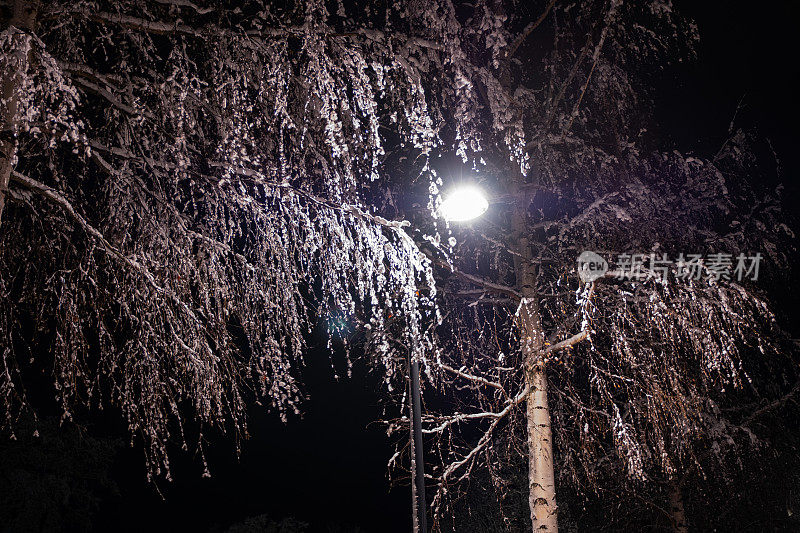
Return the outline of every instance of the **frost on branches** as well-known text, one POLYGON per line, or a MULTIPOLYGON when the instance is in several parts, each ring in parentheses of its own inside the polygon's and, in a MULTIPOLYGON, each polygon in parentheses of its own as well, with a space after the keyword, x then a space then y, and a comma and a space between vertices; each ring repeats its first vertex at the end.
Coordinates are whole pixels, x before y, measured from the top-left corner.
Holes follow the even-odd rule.
MULTIPOLYGON (((500 133, 487 136, 482 155, 485 183, 499 199, 481 221, 452 229, 451 249, 432 241, 429 252, 436 257, 443 322, 436 332, 437 350, 426 395, 428 403, 423 422, 430 446, 433 510, 437 527, 469 530, 470 504, 479 493, 508 530, 557 529, 557 496, 675 485, 689 477, 724 482, 728 468, 761 444, 751 415, 728 409, 744 397, 779 397, 797 382, 796 366, 787 356, 781 332, 766 304, 766 287, 780 282, 776 266, 790 264, 793 234, 781 221, 775 157, 764 140, 731 127, 730 136, 718 153, 694 157, 675 152, 655 134, 658 126, 651 114, 653 88, 647 84, 667 63, 692 59, 697 37, 695 25, 681 18, 669 2, 540 2, 529 18, 509 3, 476 4, 471 21, 482 29, 466 35, 470 50, 486 46, 484 72, 497 73, 481 100, 495 116, 514 115, 524 132, 530 173, 522 174, 517 166, 502 164, 515 156, 500 133), (576 259, 583 250, 596 251, 612 262, 618 254, 763 253, 771 271, 757 282, 715 279, 705 270, 700 281, 681 278, 673 269, 664 280, 647 267, 638 278, 621 281, 611 274, 586 285, 578 278, 576 259), (504 18, 508 30, 502 54, 492 52, 492 24, 485 23, 486 15, 504 18), (518 496, 529 492, 530 520, 520 518, 518 496), (506 107, 492 104, 496 95, 513 95, 506 107), (541 472, 555 470, 555 489, 541 472)), ((407 420, 390 422, 390 431, 405 431, 407 420)))
POLYGON ((381 185, 386 130, 395 144, 424 160, 442 142, 437 132, 456 108, 461 151, 479 149, 471 71, 458 42, 459 26, 449 1, 372 4, 359 13, 328 13, 325 1, 292 2, 279 6, 252 0, 231 8, 162 0, 113 2, 15 2, 0 38, 0 72, 3 84, 3 177, 0 195, 6 202, 0 233, 0 384, 4 425, 12 427, 21 410, 36 403, 24 386, 34 372, 47 372, 65 419, 80 409, 111 406, 123 412, 132 436, 144 439, 149 473, 169 477, 168 439, 203 448, 203 428, 213 427, 246 436, 244 406, 251 393, 269 402, 283 417, 299 409, 301 397, 296 372, 314 316, 341 313, 357 317, 369 328, 370 355, 382 366, 390 385, 400 361, 389 341, 389 331, 419 358, 430 348, 429 324, 437 320, 432 269, 400 223, 381 217, 368 205, 374 187, 381 185), (184 431, 188 419, 199 421, 200 431, 184 431))
MULTIPOLYGON (((698 31, 665 0, 519 3, 483 0, 455 5, 448 0, 360 3, 356 13, 344 2, 243 2, 231 9, 180 0, 101 2, 16 2, 0 37, 2 145, 0 182, 0 389, 6 425, 12 425, 21 408, 42 403, 24 388, 35 372, 51 377, 64 417, 91 406, 121 409, 133 435, 144 439, 150 474, 170 475, 165 443, 172 437, 203 450, 203 428, 215 427, 246 436, 244 406, 254 393, 285 416, 300 408, 299 365, 313 316, 343 313, 365 323, 369 354, 392 387, 410 350, 445 401, 423 421, 436 449, 434 512, 441 518, 474 471, 484 465, 503 505, 518 461, 543 465, 559 483, 598 488, 608 472, 626 471, 626 481, 672 479, 704 469, 733 446, 756 439, 747 419, 726 416, 722 406, 730 395, 759 389, 773 369, 754 353, 778 357, 776 326, 757 288, 746 284, 644 277, 623 282, 607 277, 586 285, 579 282, 574 261, 583 249, 601 253, 762 252, 776 264, 786 264, 788 231, 778 217, 779 191, 730 178, 762 169, 753 137, 735 131, 716 156, 690 157, 672 151, 653 133, 651 80, 667 63, 692 59, 698 31), (434 172, 431 155, 447 152, 480 171, 499 198, 487 224, 453 229, 425 213, 419 232, 434 235, 418 246, 407 227, 373 206, 421 181, 434 214, 442 179, 434 172), (398 154, 413 162, 391 174, 385 162, 398 154), (531 435, 544 425, 553 439, 531 435)), ((531 525, 556 524, 555 483, 539 498, 541 472, 530 466, 525 491, 530 490, 531 525)))
MULTIPOLYGON (((720 167, 735 174, 743 169, 729 158, 748 151, 734 139, 716 163, 670 154, 621 162, 607 160, 609 177, 623 172, 629 177, 624 185, 614 184, 606 195, 585 194, 577 203, 564 180, 551 182, 532 199, 532 209, 542 195, 559 208, 530 215, 528 225, 538 238, 532 242, 536 266, 536 295, 544 339, 537 361, 547 369, 557 488, 568 493, 657 487, 695 476, 724 482, 726 471, 762 445, 750 414, 728 409, 753 394, 774 397, 794 385, 796 378, 774 318, 755 284, 714 279, 706 269, 698 280, 681 278, 675 268, 662 275, 645 265, 636 279, 617 280, 611 251, 707 249, 765 247, 773 264, 784 264, 787 238, 774 219, 774 198, 764 197, 763 212, 752 214, 753 199, 728 189, 720 167), (598 250, 610 259, 612 271, 591 283, 582 283, 574 261, 582 250, 598 250), (747 230, 740 229, 742 215, 750 217, 747 230)), ((525 403, 531 393, 524 344, 517 322, 521 308, 529 304, 515 284, 513 248, 502 243, 500 234, 489 233, 477 264, 489 266, 465 276, 451 274, 447 283, 440 283, 445 320, 438 330, 437 384, 427 393, 439 408, 428 412, 423 423, 436 448, 434 510, 443 520, 464 518, 444 512, 458 508, 475 472, 485 468, 497 503, 507 528, 518 529, 515 494, 528 436, 525 403)), ((467 258, 479 252, 464 245, 462 251, 467 258)), ((480 237, 475 235, 458 239, 464 243, 480 237)))

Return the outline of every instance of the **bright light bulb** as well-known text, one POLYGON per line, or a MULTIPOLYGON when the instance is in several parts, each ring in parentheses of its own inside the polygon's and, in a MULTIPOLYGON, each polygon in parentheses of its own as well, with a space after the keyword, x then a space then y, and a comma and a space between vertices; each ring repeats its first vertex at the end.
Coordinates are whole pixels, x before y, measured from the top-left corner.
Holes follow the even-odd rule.
POLYGON ((457 189, 450 193, 442 202, 440 206, 440 213, 446 220, 459 222, 473 219, 478 217, 487 211, 489 203, 479 188, 470 186, 457 189))

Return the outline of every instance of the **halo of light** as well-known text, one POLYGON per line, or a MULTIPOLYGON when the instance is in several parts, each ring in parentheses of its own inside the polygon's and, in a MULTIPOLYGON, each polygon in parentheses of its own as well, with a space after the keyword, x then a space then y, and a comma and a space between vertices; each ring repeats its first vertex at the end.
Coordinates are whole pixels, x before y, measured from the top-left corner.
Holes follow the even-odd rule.
POLYGON ((466 186, 454 190, 442 201, 439 211, 442 217, 449 221, 459 222, 471 220, 480 216, 487 211, 489 205, 488 201, 481 190, 477 187, 471 186, 466 186))

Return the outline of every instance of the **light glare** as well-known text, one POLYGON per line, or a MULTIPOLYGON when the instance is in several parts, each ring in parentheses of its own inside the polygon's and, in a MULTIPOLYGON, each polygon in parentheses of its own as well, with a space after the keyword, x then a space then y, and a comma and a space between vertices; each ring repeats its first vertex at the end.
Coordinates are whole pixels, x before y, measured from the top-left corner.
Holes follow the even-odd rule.
POLYGON ((476 187, 464 187, 451 192, 441 204, 440 209, 440 213, 446 220, 459 222, 473 219, 482 215, 488 208, 488 202, 481 190, 476 187))

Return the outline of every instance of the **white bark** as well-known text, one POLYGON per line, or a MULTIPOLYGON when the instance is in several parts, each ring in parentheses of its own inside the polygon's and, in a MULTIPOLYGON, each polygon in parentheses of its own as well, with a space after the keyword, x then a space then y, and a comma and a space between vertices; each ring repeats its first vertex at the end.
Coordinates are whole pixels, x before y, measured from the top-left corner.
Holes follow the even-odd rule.
POLYGON ((543 366, 539 365, 529 374, 528 380, 531 389, 527 403, 527 417, 529 464, 529 503, 534 531, 558 532, 551 424, 547 393, 547 377, 543 366))
POLYGON ((531 521, 534 531, 558 532, 551 421, 547 393, 547 378, 542 351, 542 336, 540 316, 535 299, 523 301, 519 318, 523 333, 522 340, 527 370, 526 378, 529 391, 527 401, 527 422, 529 473, 529 501, 531 521))
POLYGON ((543 347, 543 334, 536 289, 536 268, 531 256, 531 252, 526 232, 524 203, 516 211, 513 224, 517 238, 519 256, 516 260, 517 283, 523 297, 518 311, 517 320, 524 357, 528 393, 526 414, 527 418, 529 472, 529 506, 533 532, 558 532, 551 421, 547 395, 547 379, 543 347))

